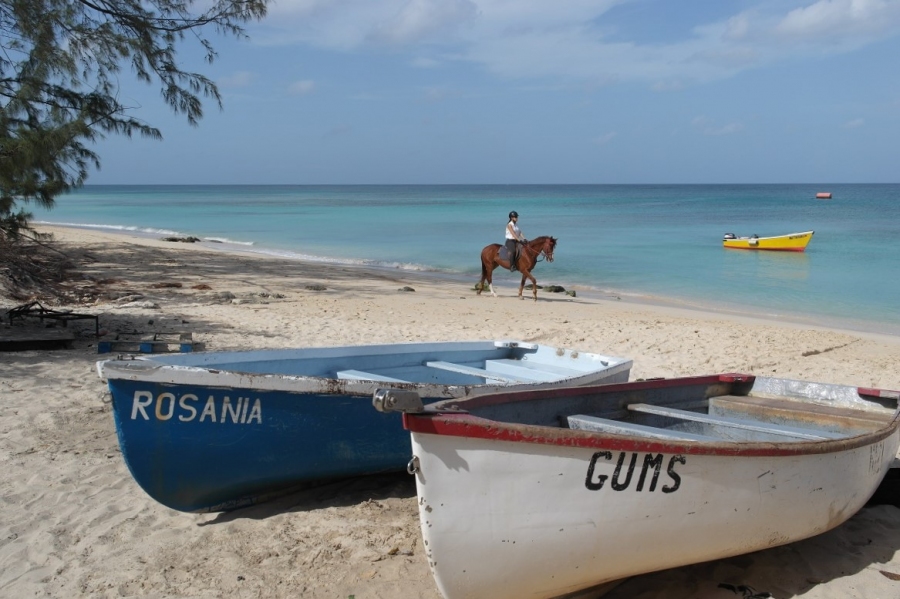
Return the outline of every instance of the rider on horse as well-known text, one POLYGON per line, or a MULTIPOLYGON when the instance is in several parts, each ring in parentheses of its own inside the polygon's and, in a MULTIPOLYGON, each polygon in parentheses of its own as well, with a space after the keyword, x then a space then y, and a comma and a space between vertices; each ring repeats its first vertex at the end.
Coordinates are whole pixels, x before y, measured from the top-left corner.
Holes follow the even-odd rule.
POLYGON ((509 256, 510 270, 515 272, 518 255, 518 243, 524 243, 527 241, 517 225, 518 215, 516 211, 509 212, 509 221, 506 227, 505 236, 506 240, 505 245, 509 256))

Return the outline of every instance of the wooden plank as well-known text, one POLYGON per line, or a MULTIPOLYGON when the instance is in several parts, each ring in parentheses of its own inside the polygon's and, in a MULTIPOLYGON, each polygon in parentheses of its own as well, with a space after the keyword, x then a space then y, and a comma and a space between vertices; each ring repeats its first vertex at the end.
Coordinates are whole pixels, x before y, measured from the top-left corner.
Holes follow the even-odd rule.
POLYGON ((517 376, 512 376, 477 368, 443 361, 429 361, 424 363, 428 367, 486 378, 516 383, 531 382, 536 382, 536 379, 517 376))
POLYGON ((523 360, 499 359, 495 360, 486 360, 485 364, 489 371, 494 371, 515 376, 520 375, 542 381, 548 382, 586 374, 584 371, 577 370, 535 361, 523 360))
POLYGON ((409 381, 357 370, 350 369, 346 370, 337 371, 336 375, 338 379, 351 380, 368 380, 382 382, 386 382, 409 383, 409 381))
POLYGON ((99 341, 98 346, 98 353, 109 353, 115 351, 119 351, 131 353, 166 353, 175 352, 188 353, 193 351, 195 345, 192 339, 192 333, 158 333, 136 334, 120 334, 109 340, 99 341))
POLYGON ((805 429, 765 423, 755 421, 715 416, 671 408, 646 404, 628 404, 628 409, 634 411, 696 422, 769 434, 807 440, 821 440, 839 438, 846 435, 817 430, 811 433, 811 429, 805 429))
POLYGON ((583 430, 595 432, 628 435, 658 439, 714 442, 722 440, 715 437, 667 429, 611 420, 588 415, 578 415, 569 415, 567 421, 570 429, 583 430))
POLYGON ((823 404, 788 398, 750 396, 721 395, 713 398, 713 405, 731 411, 739 411, 749 414, 774 414, 787 419, 793 418, 812 421, 818 419, 828 422, 841 423, 849 422, 861 427, 880 427, 893 418, 893 413, 887 410, 883 413, 876 413, 857 408, 823 404))
POLYGON ((72 348, 75 337, 73 332, 65 329, 27 328, 10 328, 0 329, 0 351, 20 351, 61 349, 72 348))

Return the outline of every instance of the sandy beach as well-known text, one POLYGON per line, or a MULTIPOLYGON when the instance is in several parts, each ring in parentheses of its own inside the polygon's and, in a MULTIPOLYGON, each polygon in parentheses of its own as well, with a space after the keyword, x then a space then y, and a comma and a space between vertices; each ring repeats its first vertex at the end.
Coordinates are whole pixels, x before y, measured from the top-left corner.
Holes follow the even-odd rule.
MULTIPOLYGON (((414 480, 405 473, 355 479, 323 485, 250 508, 216 514, 182 514, 154 502, 134 483, 120 454, 105 384, 96 374, 97 340, 89 320, 70 323, 77 336, 73 349, 0 353, 0 441, 2 516, 0 523, 0 597, 258 597, 439 599, 421 546, 414 480)), ((221 251, 212 244, 180 243, 65 228, 42 228, 53 233, 69 254, 83 262, 77 287, 84 303, 65 307, 98 315, 102 333, 189 332, 209 350, 300 347, 420 341, 516 339, 632 358, 632 379, 736 372, 900 390, 900 338, 608 299, 541 293, 537 302, 516 299, 517 276, 498 273, 494 283, 500 297, 476 296, 472 287, 405 271, 368 270, 221 251)), ((804 541, 756 553, 632 578, 603 595, 612 598, 722 598, 751 596, 719 585, 747 586, 760 597, 828 599, 900 597, 900 507, 881 505, 866 508, 837 529, 804 541)), ((0 315, 21 302, 0 297, 0 315)))

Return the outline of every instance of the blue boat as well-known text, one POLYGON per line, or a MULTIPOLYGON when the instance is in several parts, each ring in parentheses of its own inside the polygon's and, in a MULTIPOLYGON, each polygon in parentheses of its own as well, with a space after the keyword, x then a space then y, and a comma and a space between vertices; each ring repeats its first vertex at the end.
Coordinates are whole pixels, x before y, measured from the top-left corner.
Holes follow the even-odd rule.
POLYGON ((627 382, 633 362, 627 359, 515 341, 474 341, 197 353, 129 357, 97 362, 98 374, 108 382, 121 452, 136 482, 155 500, 173 509, 190 512, 222 511, 254 504, 310 482, 405 469, 409 458, 409 440, 398 414, 379 414, 370 408, 375 389, 389 387, 415 391, 427 402, 471 396, 503 389, 539 389, 562 385, 580 385, 627 382))

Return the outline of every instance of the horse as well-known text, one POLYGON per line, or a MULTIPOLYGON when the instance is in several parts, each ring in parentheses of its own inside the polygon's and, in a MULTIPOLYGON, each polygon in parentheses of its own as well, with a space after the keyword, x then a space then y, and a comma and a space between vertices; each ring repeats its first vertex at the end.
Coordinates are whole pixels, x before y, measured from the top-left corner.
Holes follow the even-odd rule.
MULTIPOLYGON (((558 240, 550 236, 541 236, 525 243, 521 246, 516 262, 516 267, 522 274, 518 295, 519 299, 523 299, 523 292, 526 279, 530 279, 532 285, 534 300, 537 301, 537 286, 535 277, 531 273, 542 255, 549 262, 553 262, 553 253, 558 240)), ((499 266, 510 268, 509 260, 504 260, 499 257, 500 244, 492 244, 485 247, 481 253, 482 270, 481 279, 477 287, 477 294, 481 295, 486 280, 492 296, 497 297, 492 285, 492 274, 495 268, 499 266)))

